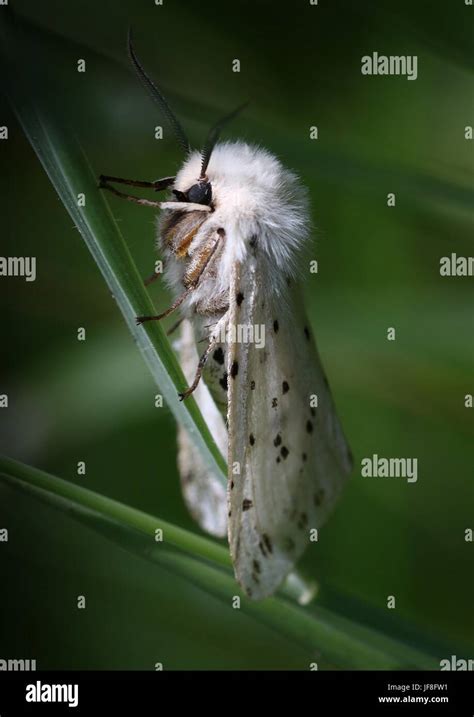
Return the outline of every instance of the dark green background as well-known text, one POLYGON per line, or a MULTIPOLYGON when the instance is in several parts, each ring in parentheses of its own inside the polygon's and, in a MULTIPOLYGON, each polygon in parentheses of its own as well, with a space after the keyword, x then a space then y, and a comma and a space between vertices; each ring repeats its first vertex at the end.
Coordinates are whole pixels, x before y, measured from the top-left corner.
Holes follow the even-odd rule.
MULTIPOLYGON (((16 10, 45 31, 34 52, 50 70, 46 98, 82 144, 96 172, 150 179, 176 172, 181 156, 168 131, 164 141, 154 140, 154 126, 163 122, 128 66, 125 49, 126 27, 133 24, 136 47, 146 67, 162 83, 196 146, 201 143, 210 124, 248 98, 251 104, 225 134, 262 144, 300 174, 310 190, 320 272, 306 284, 309 312, 344 425, 356 457, 356 471, 335 515, 305 557, 303 566, 321 582, 320 603, 442 657, 474 653, 473 543, 464 542, 464 529, 474 527, 474 449, 473 410, 464 408, 464 395, 474 393, 473 278, 440 278, 439 258, 452 252, 472 256, 472 143, 464 139, 464 126, 473 124, 472 81, 472 7, 457 2, 318 2, 188 2, 168 0, 159 8, 152 1, 10 0, 16 10), (408 486, 404 480, 360 478, 360 459, 373 454, 419 458, 419 481, 408 486), (361 76, 360 58, 373 52, 418 55, 418 79, 361 76), (387 192, 396 192, 396 208, 386 207, 387 192), (387 595, 396 595, 396 610, 386 610, 387 595), (396 342, 385 340, 389 325, 397 329, 396 342), (319 127, 319 140, 309 140, 309 126, 319 127), (75 70, 79 57, 88 63, 84 75, 75 70), (232 59, 241 59, 241 73, 232 73, 232 59)), ((1 375, 1 392, 10 395, 10 408, 1 412, 3 452, 197 532, 181 500, 176 467, 175 426, 170 412, 153 407, 157 391, 92 260, 6 104, 1 99, 0 124, 10 126, 10 141, 1 143, 2 256, 37 256, 37 282, 2 277, 1 345, 6 366, 1 375), (87 476, 76 477, 76 461, 86 461, 87 476), (87 342, 75 340, 79 326, 87 328, 87 342)), ((179 578, 122 551, 58 513, 0 486, 0 526, 8 526, 11 540, 0 548, 1 657, 32 657, 43 668, 150 668, 159 661, 167 668, 308 668, 312 655, 179 578), (76 595, 87 595, 87 610, 76 610, 76 595)), ((142 276, 150 275, 154 260, 154 212, 109 199, 142 276)), ((166 307, 169 296, 158 286, 151 288, 157 307, 166 307)))

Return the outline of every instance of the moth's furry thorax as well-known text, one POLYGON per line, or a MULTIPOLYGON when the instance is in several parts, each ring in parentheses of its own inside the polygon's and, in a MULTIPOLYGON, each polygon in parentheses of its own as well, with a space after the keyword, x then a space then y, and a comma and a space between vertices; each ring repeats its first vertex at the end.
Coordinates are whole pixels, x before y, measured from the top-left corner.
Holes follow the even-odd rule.
MULTIPOLYGON (((189 244, 187 255, 190 260, 212 233, 222 228, 225 232, 225 240, 217 258, 219 266, 211 288, 208 281, 203 282, 201 291, 196 292, 192 303, 199 299, 204 289, 216 293, 228 290, 232 267, 236 262, 245 262, 252 252, 265 267, 270 284, 269 289, 278 292, 284 279, 296 273, 301 250, 307 239, 309 230, 307 192, 295 174, 285 168, 276 157, 264 149, 238 141, 217 144, 213 150, 206 174, 212 188, 212 211, 208 213, 189 244)), ((196 150, 188 156, 176 177, 173 189, 185 193, 197 182, 201 169, 201 154, 196 150)), ((182 263, 170 257, 168 268, 168 282, 175 291, 183 276, 184 270, 182 263)))
MULTIPOLYGON (((237 259, 244 259, 245 248, 252 236, 257 236, 262 249, 270 254, 275 260, 277 265, 286 264, 293 252, 298 250, 306 238, 308 230, 308 213, 306 192, 295 174, 285 169, 277 158, 265 149, 242 142, 236 141, 217 144, 213 151, 207 172, 208 178, 212 185, 214 213, 209 219, 224 227, 229 238, 236 243, 237 259)), ((201 153, 195 151, 187 159, 177 175, 174 188, 185 191, 196 182, 200 172, 201 153)))

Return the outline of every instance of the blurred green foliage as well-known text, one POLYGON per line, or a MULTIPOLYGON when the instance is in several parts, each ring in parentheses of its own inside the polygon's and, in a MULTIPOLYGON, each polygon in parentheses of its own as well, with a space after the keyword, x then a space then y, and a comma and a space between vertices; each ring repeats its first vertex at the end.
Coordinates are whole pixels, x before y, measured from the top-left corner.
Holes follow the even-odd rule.
MULTIPOLYGON (((197 146, 214 120, 249 97, 251 105, 225 134, 263 144, 302 176, 311 193, 319 274, 309 277, 306 288, 310 314, 341 416, 357 460, 370 455, 419 457, 419 482, 362 478, 357 469, 336 513, 302 563, 321 584, 320 604, 445 657, 453 653, 473 656, 473 544, 464 541, 464 530, 473 526, 473 411, 464 408, 464 394, 474 392, 473 278, 440 278, 439 257, 449 254, 472 255, 472 144, 464 139, 464 126, 472 123, 472 42, 466 6, 427 2, 302 3, 298 6, 266 2, 151 3, 73 0, 69 2, 16 0, 17 11, 48 32, 34 50, 50 64, 48 100, 80 140, 96 172, 150 179, 175 172, 181 157, 171 138, 156 142, 153 129, 162 120, 127 66, 125 32, 131 23, 142 61, 162 84, 197 146), (418 54, 419 75, 415 83, 400 77, 363 77, 359 58, 376 50, 388 54, 418 54), (387 326, 397 327, 397 341, 386 341, 387 326), (386 207, 387 192, 396 192, 396 208, 386 207), (386 610, 387 595, 396 595, 396 611, 386 610), (242 72, 231 73, 232 59, 241 59, 242 72), (309 140, 309 126, 319 127, 319 140, 309 140), (86 58, 87 72, 76 71, 78 58, 86 58)), ((10 126, 10 140, 1 144, 2 255, 37 256, 38 281, 2 280, 2 392, 10 395, 10 408, 2 414, 2 451, 197 532, 182 503, 177 476, 174 421, 167 410, 154 408, 155 387, 96 268, 4 100, 0 124, 10 126), (87 476, 76 477, 77 461, 87 462, 87 476), (77 327, 86 326, 87 342, 76 341, 77 327)), ((152 668, 157 661, 169 668, 305 668, 315 658, 251 618, 224 606, 194 585, 113 546, 64 516, 0 486, 0 525, 9 525, 10 542, 2 547, 2 656, 36 657, 39 667, 152 668), (75 609, 78 594, 88 595, 87 610, 75 609)), ((111 207, 143 276, 149 276, 154 260, 154 212, 116 201, 111 207)), ((169 298, 161 285, 150 288, 157 306, 164 307, 169 298)))

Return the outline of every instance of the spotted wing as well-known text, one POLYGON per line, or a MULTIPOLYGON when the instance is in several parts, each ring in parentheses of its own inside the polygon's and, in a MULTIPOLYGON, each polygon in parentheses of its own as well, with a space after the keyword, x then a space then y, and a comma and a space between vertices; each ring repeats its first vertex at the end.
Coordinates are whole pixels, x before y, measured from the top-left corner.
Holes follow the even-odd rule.
POLYGON ((272 594, 292 568, 310 541, 311 530, 320 528, 333 507, 350 472, 352 458, 337 417, 326 378, 295 285, 277 300, 272 296, 271 283, 255 257, 243 264, 235 264, 230 293, 230 323, 233 334, 228 353, 229 396, 228 415, 229 445, 229 542, 236 577, 250 597, 258 599, 272 594), (239 340, 239 326, 265 327, 265 345, 260 349, 256 343, 239 340))

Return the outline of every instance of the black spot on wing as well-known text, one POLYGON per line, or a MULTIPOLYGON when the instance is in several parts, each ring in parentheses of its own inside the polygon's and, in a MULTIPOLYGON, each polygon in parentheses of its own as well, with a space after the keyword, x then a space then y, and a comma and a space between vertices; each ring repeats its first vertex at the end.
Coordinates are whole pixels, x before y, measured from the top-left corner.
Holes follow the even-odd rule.
POLYGON ((275 438, 274 441, 274 446, 277 447, 280 445, 281 445, 282 441, 281 435, 282 434, 278 433, 275 438))
POLYGON ((244 499, 242 505, 242 510, 245 511, 246 511, 253 507, 253 503, 252 501, 248 499, 244 499))
POLYGON ((279 324, 278 320, 275 319, 273 323, 273 327, 275 335, 279 330, 279 324))
POLYGON ((313 431, 313 424, 309 419, 306 423, 306 429, 307 433, 311 434, 313 431))
POLYGON ((254 380, 252 380, 250 384, 250 389, 253 390, 255 389, 255 385, 256 385, 254 380))
POLYGON ((214 351, 213 355, 213 359, 220 365, 223 365, 225 359, 224 352, 222 348, 223 347, 219 347, 214 351))
POLYGON ((244 295, 243 293, 239 291, 236 296, 236 302, 239 307, 240 307, 244 299, 244 295))
POLYGON ((233 379, 238 375, 239 365, 237 361, 235 361, 232 363, 230 375, 233 379))
POLYGON ((283 381, 282 384, 282 393, 284 394, 288 392, 290 387, 287 381, 283 381))
POLYGON ((222 377, 219 381, 220 386, 222 387, 224 391, 227 391, 228 389, 228 377, 227 372, 224 372, 223 376, 222 377))
POLYGON ((249 442, 252 447, 255 443, 255 438, 253 434, 251 433, 249 436, 249 442))
POLYGON ((284 460, 285 459, 286 459, 289 454, 289 451, 287 447, 283 445, 280 452, 284 460))
POLYGON ((262 540, 265 547, 268 553, 272 553, 273 552, 273 548, 272 543, 268 535, 269 534, 263 533, 262 536, 262 540))
POLYGON ((272 408, 277 408, 278 404, 278 400, 275 396, 273 399, 272 397, 272 408))

